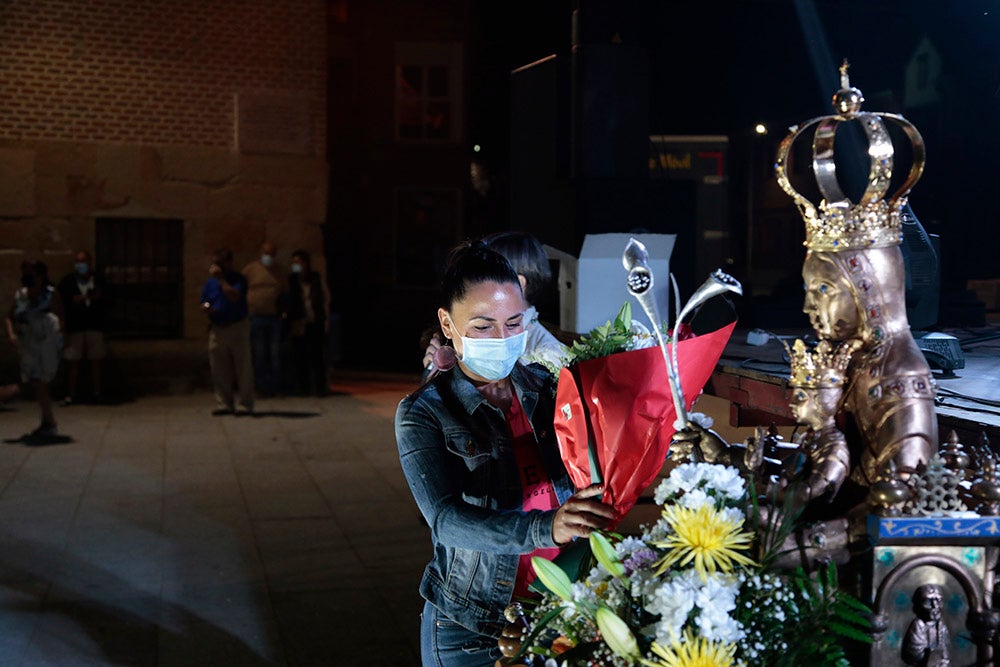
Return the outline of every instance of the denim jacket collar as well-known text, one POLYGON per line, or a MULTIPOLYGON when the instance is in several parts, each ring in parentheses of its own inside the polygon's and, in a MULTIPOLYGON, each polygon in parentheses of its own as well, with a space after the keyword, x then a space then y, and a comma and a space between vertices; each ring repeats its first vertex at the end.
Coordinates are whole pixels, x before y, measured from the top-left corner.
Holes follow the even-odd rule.
MULTIPOLYGON (((530 422, 538 402, 538 392, 531 388, 540 386, 542 381, 538 370, 524 366, 519 363, 514 367, 510 377, 511 383, 525 413, 530 422)), ((470 416, 483 404, 488 402, 477 389, 475 385, 462 371, 457 364, 453 369, 450 381, 452 390, 459 401, 470 416)))

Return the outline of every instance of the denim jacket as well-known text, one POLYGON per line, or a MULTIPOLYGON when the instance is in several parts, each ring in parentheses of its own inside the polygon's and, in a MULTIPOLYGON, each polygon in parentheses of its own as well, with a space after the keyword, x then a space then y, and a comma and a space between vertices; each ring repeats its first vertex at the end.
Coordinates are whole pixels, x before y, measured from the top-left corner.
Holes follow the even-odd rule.
MULTIPOLYGON (((401 464, 414 497, 431 530, 434 553, 420 583, 420 595, 458 624, 483 635, 498 636, 503 623, 503 611, 511 600, 520 554, 555 545, 551 534, 555 511, 523 511, 520 476, 503 412, 488 403, 456 365, 401 401, 396 413, 395 428, 401 464)), ((509 377, 539 443, 541 458, 561 504, 572 494, 572 487, 561 461, 553 428, 554 400, 550 375, 540 368, 517 365, 509 377)))

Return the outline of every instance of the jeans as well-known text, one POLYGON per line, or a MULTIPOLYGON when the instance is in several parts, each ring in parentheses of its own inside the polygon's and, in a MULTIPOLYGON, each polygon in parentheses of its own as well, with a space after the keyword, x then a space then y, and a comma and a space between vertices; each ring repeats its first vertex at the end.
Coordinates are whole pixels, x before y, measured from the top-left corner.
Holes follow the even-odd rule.
POLYGON ((494 667, 496 661, 502 657, 496 639, 488 636, 480 635, 467 629, 451 620, 430 603, 426 601, 421 618, 421 655, 423 667, 494 667))
POLYGON ((281 383, 281 349, 282 321, 280 317, 274 316, 255 315, 250 317, 251 325, 251 344, 255 385, 259 391, 272 394, 278 393, 281 383))
MULTIPOLYGON (((423 517, 432 528, 433 556, 420 583, 420 595, 453 620, 475 632, 495 636, 514 589, 520 554, 555 545, 551 531, 556 511, 522 511, 521 475, 510 442, 510 431, 502 412, 488 403, 457 365, 401 401, 396 414, 395 429, 401 466, 423 517)), ((572 494, 571 483, 561 460, 553 427, 554 395, 551 375, 546 371, 517 364, 509 378, 538 439, 540 456, 561 503, 572 494)))

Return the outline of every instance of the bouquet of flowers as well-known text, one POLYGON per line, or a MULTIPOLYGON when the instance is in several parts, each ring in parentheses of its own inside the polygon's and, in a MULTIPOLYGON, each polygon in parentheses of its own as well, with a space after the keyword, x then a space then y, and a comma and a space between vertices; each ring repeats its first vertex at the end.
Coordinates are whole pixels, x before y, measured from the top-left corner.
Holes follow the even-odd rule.
MULTIPOLYGON (((654 336, 632 320, 631 308, 627 302, 614 319, 573 344, 564 367, 559 370, 554 423, 562 458, 573 482, 579 489, 597 481, 605 485, 604 501, 612 505, 621 518, 662 470, 674 431, 676 413, 663 356, 654 336)), ((678 327, 670 346, 676 345, 680 378, 686 409, 690 409, 710 377, 735 327, 734 322, 713 332, 695 336, 686 326, 678 327)))
POLYGON ((590 541, 596 564, 586 577, 574 583, 559 567, 544 559, 534 558, 534 568, 548 590, 528 616, 530 632, 523 644, 524 663, 573 667, 577 665, 646 665, 657 667, 848 665, 842 645, 843 638, 869 643, 867 609, 863 604, 838 590, 835 564, 812 577, 801 570, 783 572, 760 564, 773 562, 773 554, 767 554, 757 531, 748 529, 748 515, 753 527, 760 519, 743 477, 732 467, 703 463, 683 463, 672 470, 655 491, 655 501, 663 507, 659 520, 635 538, 593 533, 590 541))

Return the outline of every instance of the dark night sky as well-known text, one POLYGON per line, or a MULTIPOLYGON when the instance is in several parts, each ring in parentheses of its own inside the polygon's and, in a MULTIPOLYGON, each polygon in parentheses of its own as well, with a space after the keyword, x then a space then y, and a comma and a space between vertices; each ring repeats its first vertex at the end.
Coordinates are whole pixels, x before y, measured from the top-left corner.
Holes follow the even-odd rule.
MULTIPOLYGON (((1000 143, 995 127, 1000 100, 1000 0, 809 0, 651 1, 579 3, 582 12, 605 13, 593 31, 617 29, 624 41, 639 41, 649 51, 650 134, 742 134, 758 121, 772 123, 776 143, 787 125, 831 113, 830 97, 839 84, 835 67, 846 57, 851 62, 851 82, 866 94, 865 110, 902 113, 919 127, 927 145, 928 165, 911 198, 921 222, 945 241, 945 269, 961 267, 961 278, 1000 276, 993 230, 1000 219, 984 195, 990 190, 1000 143), (943 60, 945 102, 937 112, 900 109, 906 64, 922 37, 928 37, 943 60), (834 67, 819 73, 814 60, 824 61, 834 67)), ((484 144, 484 156, 501 174, 506 167, 510 111, 508 97, 510 70, 553 53, 569 55, 574 0, 511 0, 503 3, 480 1, 473 3, 479 38, 473 49, 469 142, 484 144)))
MULTIPOLYGON (((820 82, 809 55, 824 51, 836 66, 846 57, 851 63, 856 85, 873 92, 889 89, 901 94, 904 66, 922 36, 927 35, 945 58, 949 77, 961 79, 960 86, 975 88, 982 103, 996 110, 1000 75, 1000 0, 823 0, 796 2, 791 0, 667 1, 583 2, 581 11, 604 4, 611 5, 619 22, 608 21, 609 31, 620 26, 623 40, 636 39, 648 49, 652 66, 651 129, 655 132, 726 132, 760 117, 808 117, 829 111, 829 98, 838 82, 836 70, 825 74, 827 80, 820 82), (805 32, 799 16, 814 17, 818 31, 805 32), (815 38, 821 35, 826 39, 826 50, 815 38)), ((512 69, 553 53, 569 52, 572 15, 576 0, 532 1, 514 0, 502 3, 477 1, 475 11, 482 44, 477 54, 479 85, 474 81, 473 117, 485 124, 506 103, 495 96, 512 69)))

